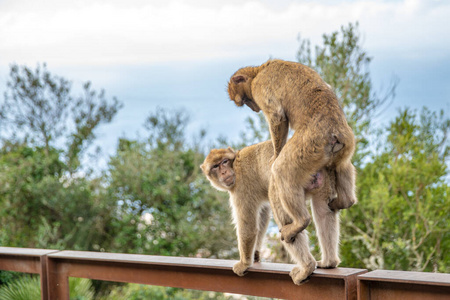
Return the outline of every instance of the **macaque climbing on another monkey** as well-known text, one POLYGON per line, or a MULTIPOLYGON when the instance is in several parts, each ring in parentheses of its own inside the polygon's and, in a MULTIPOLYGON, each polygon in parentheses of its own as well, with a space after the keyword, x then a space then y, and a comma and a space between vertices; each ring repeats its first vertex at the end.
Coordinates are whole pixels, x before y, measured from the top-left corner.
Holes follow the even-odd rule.
MULTIPOLYGON (((261 245, 270 219, 270 204, 272 207, 274 218, 279 227, 292 222, 291 217, 287 214, 279 201, 269 203, 269 183, 271 174, 269 161, 273 155, 273 147, 271 141, 255 144, 236 152, 230 148, 226 149, 213 149, 200 167, 215 189, 229 192, 234 221, 236 227, 240 257, 240 261, 234 265, 233 270, 238 276, 243 276, 254 261, 259 261, 261 245)), ((312 209, 323 258, 317 264, 320 268, 335 268, 339 263, 338 249, 339 237, 339 214, 337 210, 330 209, 329 205, 336 196, 335 185, 335 173, 333 169, 323 168, 313 173, 310 181, 304 189, 305 197, 312 197, 312 209)), ((291 242, 283 242, 293 260, 297 263, 290 274, 295 284, 301 284, 305 282, 316 267, 316 262, 310 252, 308 236, 305 232, 299 232, 291 242)))
POLYGON ((336 187, 337 197, 328 205, 333 209, 345 209, 356 203, 355 186, 355 169, 351 162, 355 147, 355 138, 335 95, 329 85, 312 69, 299 63, 276 60, 270 60, 260 66, 241 68, 231 77, 228 86, 229 97, 238 106, 246 105, 256 112, 262 110, 269 125, 274 155, 266 163, 271 165, 271 177, 269 187, 269 197, 272 203, 279 203, 289 216, 281 229, 281 239, 289 243, 294 241, 299 233, 308 226, 311 220, 305 201, 305 188, 310 184, 312 175, 325 167, 336 171, 336 187), (289 127, 294 130, 293 136, 287 141, 289 127))

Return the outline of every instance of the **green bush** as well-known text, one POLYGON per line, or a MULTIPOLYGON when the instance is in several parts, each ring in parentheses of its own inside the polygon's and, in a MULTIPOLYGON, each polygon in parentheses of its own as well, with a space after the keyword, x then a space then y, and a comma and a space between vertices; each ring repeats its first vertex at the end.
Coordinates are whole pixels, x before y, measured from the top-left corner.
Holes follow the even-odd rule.
MULTIPOLYGON (((31 276, 25 275, 7 284, 0 287, 0 299, 5 300, 35 300, 41 298, 40 280, 38 276, 31 276)), ((90 280, 82 278, 69 278, 70 299, 75 300, 89 300, 94 299, 94 292, 90 280)))

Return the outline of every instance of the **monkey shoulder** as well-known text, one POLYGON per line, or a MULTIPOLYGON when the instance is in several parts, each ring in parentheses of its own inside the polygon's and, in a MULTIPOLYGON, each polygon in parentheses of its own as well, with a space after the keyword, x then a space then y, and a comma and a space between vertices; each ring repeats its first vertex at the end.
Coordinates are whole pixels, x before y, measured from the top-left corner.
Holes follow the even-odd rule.
POLYGON ((249 184, 253 185, 256 183, 269 186, 268 185, 270 170, 269 161, 273 154, 273 147, 270 140, 265 142, 260 143, 249 146, 242 149, 237 152, 235 161, 233 165, 236 176, 236 188, 240 188, 249 189, 249 184))

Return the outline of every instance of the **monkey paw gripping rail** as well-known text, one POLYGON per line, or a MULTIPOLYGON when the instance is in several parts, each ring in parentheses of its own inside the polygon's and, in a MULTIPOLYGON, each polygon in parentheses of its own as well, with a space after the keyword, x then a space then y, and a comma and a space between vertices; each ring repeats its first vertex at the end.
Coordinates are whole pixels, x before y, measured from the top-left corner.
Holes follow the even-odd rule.
POLYGON ((38 249, 0 247, 0 270, 4 270, 39 274, 41 279, 41 291, 42 299, 69 299, 69 276, 111 281, 136 283, 242 294, 287 299, 450 299, 450 274, 392 271, 377 270, 372 272, 362 269, 339 268, 326 270, 318 269, 312 274, 309 282, 301 286, 294 285, 289 275, 292 265, 271 263, 256 263, 245 277, 237 277, 231 269, 235 261, 227 260, 124 254, 76 251, 61 251, 38 249))

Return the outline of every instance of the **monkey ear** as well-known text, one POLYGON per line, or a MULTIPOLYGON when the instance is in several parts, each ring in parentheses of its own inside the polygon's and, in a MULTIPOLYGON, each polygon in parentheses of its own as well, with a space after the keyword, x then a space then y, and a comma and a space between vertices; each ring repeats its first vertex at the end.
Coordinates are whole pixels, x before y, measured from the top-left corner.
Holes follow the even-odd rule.
POLYGON ((241 75, 235 75, 237 76, 233 76, 231 79, 231 80, 234 84, 238 84, 246 81, 248 79, 245 76, 241 75))
POLYGON ((228 147, 227 150, 232 153, 232 157, 228 157, 234 161, 236 157, 236 153, 235 150, 234 150, 230 147, 228 147))

